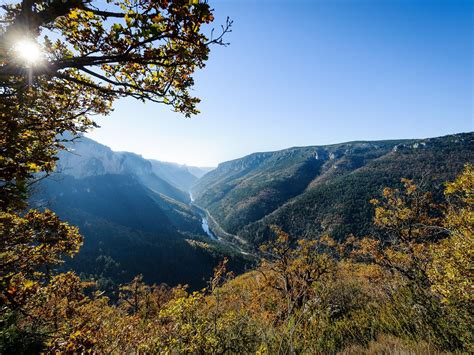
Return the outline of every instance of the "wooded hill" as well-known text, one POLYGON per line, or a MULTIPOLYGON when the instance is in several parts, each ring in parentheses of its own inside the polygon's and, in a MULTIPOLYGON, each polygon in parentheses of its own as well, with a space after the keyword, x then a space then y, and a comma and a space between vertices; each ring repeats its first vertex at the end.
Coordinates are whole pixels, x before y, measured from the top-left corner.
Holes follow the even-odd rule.
POLYGON ((269 225, 276 225, 292 235, 300 237, 317 237, 324 234, 329 234, 340 241, 350 234, 362 236, 370 232, 374 210, 369 201, 380 194, 383 186, 399 187, 401 178, 413 178, 429 190, 439 191, 444 181, 454 178, 462 169, 465 163, 474 161, 474 133, 465 133, 430 139, 359 142, 352 142, 333 145, 291 148, 275 152, 255 153, 243 158, 223 163, 199 180, 193 191, 197 204, 207 209, 227 232, 237 234, 256 246, 269 238, 269 225))

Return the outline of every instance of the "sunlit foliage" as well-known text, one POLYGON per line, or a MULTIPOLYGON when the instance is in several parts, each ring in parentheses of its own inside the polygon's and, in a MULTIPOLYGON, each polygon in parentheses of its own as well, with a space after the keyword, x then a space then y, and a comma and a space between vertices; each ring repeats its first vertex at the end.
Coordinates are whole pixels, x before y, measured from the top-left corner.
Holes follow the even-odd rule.
POLYGON ((110 113, 113 100, 122 97, 131 97, 144 101, 160 102, 187 116, 197 113, 198 98, 192 97, 189 92, 194 83, 192 75, 198 69, 204 67, 211 44, 225 44, 221 36, 230 30, 231 22, 227 22, 218 36, 209 38, 203 34, 202 27, 214 20, 208 3, 187 0, 169 1, 129 0, 104 2, 74 0, 24 0, 17 3, 2 6, 0 28, 0 144, 2 148, 0 159, 0 206, 3 210, 8 206, 21 204, 34 173, 51 173, 54 168, 56 151, 62 148, 60 135, 69 132, 73 136, 95 126, 92 116, 110 113), (23 62, 16 51, 16 45, 27 40, 42 49, 42 55, 35 63, 23 62))
POLYGON ((64 148, 64 141, 69 141, 96 125, 93 119, 95 115, 107 115, 112 109, 112 104, 117 98, 130 97, 143 101, 159 102, 188 117, 197 113, 198 98, 191 96, 190 90, 194 84, 193 73, 204 66, 212 44, 224 45, 222 36, 230 30, 231 22, 227 21, 218 34, 208 29, 210 36, 206 36, 204 26, 214 21, 212 10, 206 2, 182 0, 168 1, 133 0, 101 1, 66 0, 23 0, 0 5, 0 12, 0 261, 2 346, 22 347, 26 351, 47 346, 53 351, 83 351, 95 345, 100 337, 98 333, 104 327, 98 314, 107 302, 103 297, 89 299, 79 278, 72 273, 55 275, 55 268, 65 255, 72 256, 79 250, 81 239, 77 229, 61 222, 52 211, 28 211, 27 198, 33 184, 54 171, 58 151, 64 148))

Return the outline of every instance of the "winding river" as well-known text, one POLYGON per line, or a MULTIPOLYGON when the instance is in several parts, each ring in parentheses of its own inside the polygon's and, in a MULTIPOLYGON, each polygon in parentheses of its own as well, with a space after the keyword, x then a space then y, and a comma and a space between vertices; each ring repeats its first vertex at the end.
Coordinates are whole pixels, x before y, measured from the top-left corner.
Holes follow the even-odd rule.
MULTIPOLYGON (((218 238, 214 235, 209 226, 207 217, 206 216, 206 215, 201 214, 202 221, 201 225, 203 230, 211 239, 218 240, 218 238)), ((191 200, 190 205, 193 205, 194 199, 191 192, 189 192, 190 200, 191 200)))
POLYGON ((209 213, 207 210, 199 206, 194 203, 194 199, 191 192, 189 192, 190 200, 189 204, 197 209, 202 219, 201 225, 203 230, 209 237, 222 243, 224 243, 237 249, 241 254, 246 255, 253 255, 248 252, 242 249, 242 245, 245 245, 247 242, 238 236, 233 234, 228 233, 224 230, 222 228, 209 213), (214 233, 210 228, 208 219, 211 219, 211 224, 216 228, 214 233))
POLYGON ((211 238, 217 240, 219 239, 212 233, 212 232, 209 227, 207 218, 206 217, 202 217, 202 228, 207 235, 211 238))

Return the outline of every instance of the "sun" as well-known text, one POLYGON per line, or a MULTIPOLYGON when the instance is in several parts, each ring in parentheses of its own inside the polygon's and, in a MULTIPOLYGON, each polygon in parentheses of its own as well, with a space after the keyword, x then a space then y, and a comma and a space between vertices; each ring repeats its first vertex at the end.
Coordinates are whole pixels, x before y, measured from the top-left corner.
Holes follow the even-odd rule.
POLYGON ((34 41, 28 38, 20 39, 14 46, 14 50, 16 58, 21 61, 28 66, 32 66, 38 63, 41 59, 41 50, 38 44, 34 41))

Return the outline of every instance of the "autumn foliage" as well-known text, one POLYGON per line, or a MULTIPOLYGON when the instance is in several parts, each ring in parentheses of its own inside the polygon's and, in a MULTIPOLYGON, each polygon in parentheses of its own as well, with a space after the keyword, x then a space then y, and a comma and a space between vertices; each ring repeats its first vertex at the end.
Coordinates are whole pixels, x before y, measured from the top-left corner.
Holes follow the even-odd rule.
MULTIPOLYGON (((202 352, 206 353, 245 352, 274 353, 315 353, 363 351, 367 347, 381 351, 472 351, 472 274, 469 268, 472 263, 472 185, 474 178, 471 165, 453 182, 446 185, 447 202, 434 204, 429 194, 421 191, 412 181, 404 180, 401 190, 385 189, 382 198, 374 202, 377 207, 374 222, 380 229, 379 234, 360 239, 348 238, 346 243, 340 245, 327 236, 316 240, 297 240, 276 227, 274 240, 262 247, 260 267, 236 278, 226 271, 226 261, 216 267, 215 275, 204 290, 190 292, 184 287, 169 288, 163 285, 146 285, 138 275, 130 284, 121 286, 118 300, 113 301, 100 291, 87 290, 92 286, 71 273, 55 275, 42 287, 24 278, 23 292, 28 292, 35 297, 25 297, 19 314, 4 313, 3 347, 13 346, 19 338, 23 339, 22 345, 55 351, 136 352, 202 352)), ((51 250, 68 251, 68 244, 53 245, 51 250)))
POLYGON ((80 279, 72 273, 58 274, 56 270, 66 256, 74 256, 83 241, 76 228, 63 222, 51 211, 28 210, 28 197, 36 182, 54 172, 58 151, 65 149, 64 142, 69 141, 96 125, 92 117, 110 113, 114 100, 128 96, 143 101, 160 102, 187 116, 196 114, 198 99, 189 93, 194 84, 193 75, 196 70, 204 67, 212 44, 225 45, 221 37, 230 30, 231 22, 227 20, 219 33, 210 30, 207 37, 202 27, 214 20, 210 6, 204 2, 183 0, 167 1, 131 0, 106 1, 60 0, 23 0, 0 5, 0 286, 2 337, 2 347, 20 351, 37 350, 46 345, 53 351, 87 349, 97 344, 100 318, 95 320, 94 308, 107 310, 105 297, 90 297, 80 279), (19 53, 17 49, 25 46, 40 53, 36 58, 24 58, 32 53, 19 53))

